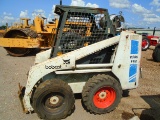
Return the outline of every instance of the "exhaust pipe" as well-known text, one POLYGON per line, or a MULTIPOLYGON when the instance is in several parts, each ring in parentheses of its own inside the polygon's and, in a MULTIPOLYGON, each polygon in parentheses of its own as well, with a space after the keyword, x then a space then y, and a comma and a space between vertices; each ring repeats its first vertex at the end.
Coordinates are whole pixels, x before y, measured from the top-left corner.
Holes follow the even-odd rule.
POLYGON ((6 23, 6 30, 8 30, 8 23, 6 23))
POLYGON ((60 0, 60 5, 62 5, 62 0, 60 0))
POLYGON ((155 34, 155 28, 157 27, 154 27, 153 33, 153 37, 155 34))

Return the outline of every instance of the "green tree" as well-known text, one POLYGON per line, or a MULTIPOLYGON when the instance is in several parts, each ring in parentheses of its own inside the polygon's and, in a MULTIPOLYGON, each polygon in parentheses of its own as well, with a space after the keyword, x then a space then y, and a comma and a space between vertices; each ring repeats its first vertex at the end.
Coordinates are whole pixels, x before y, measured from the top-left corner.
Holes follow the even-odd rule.
POLYGON ((1 27, 0 25, 0 29, 2 29, 2 30, 7 28, 5 27, 7 26, 3 25, 1 27))

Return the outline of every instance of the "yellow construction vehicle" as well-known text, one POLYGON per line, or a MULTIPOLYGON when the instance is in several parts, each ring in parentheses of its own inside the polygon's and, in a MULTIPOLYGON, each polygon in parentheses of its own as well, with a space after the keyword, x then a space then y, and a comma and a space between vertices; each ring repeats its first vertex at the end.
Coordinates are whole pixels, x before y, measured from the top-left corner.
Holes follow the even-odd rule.
POLYGON ((7 51, 10 55, 15 56, 22 56, 27 54, 33 50, 33 48, 50 47, 51 43, 51 38, 52 40, 56 32, 55 28, 56 30, 58 23, 58 21, 57 20, 53 21, 55 22, 51 24, 46 24, 48 25, 44 26, 44 19, 41 17, 37 16, 37 18, 36 16, 33 22, 33 25, 29 25, 28 22, 31 19, 25 18, 20 19, 23 21, 22 23, 18 24, 15 23, 14 25, 7 29, 7 31, 4 35, 3 38, 0 39, 0 46, 3 46, 7 51))

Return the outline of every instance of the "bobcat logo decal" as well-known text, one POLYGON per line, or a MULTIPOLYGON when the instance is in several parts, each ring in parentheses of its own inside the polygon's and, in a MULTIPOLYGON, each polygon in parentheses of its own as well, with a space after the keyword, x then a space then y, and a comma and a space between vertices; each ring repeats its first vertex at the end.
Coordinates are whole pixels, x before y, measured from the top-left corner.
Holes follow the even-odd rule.
POLYGON ((70 64, 70 59, 66 60, 63 59, 63 64, 70 64))

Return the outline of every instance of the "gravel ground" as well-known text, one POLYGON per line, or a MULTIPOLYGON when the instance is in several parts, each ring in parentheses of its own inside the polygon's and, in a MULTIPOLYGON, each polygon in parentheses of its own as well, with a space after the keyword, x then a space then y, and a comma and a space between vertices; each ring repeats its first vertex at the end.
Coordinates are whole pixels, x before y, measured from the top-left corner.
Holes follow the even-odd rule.
MULTIPOLYGON (((142 120, 160 120, 160 74, 157 73, 160 72, 160 63, 153 62, 152 57, 152 49, 149 49, 149 50, 142 52, 142 57, 141 64, 143 72, 142 73, 142 77, 139 82, 139 87, 136 89, 130 91, 128 96, 124 95, 118 107, 113 111, 107 114, 99 115, 95 115, 91 114, 84 109, 81 103, 81 101, 80 96, 77 97, 75 105, 75 110, 71 115, 66 118, 66 120, 117 120, 125 120, 129 119, 134 116, 134 114, 139 116, 142 120)), ((27 114, 23 113, 21 106, 21 104, 18 97, 18 83, 22 83, 20 84, 24 86, 26 85, 27 76, 27 73, 30 68, 31 65, 33 65, 35 54, 27 56, 28 57, 13 57, 9 56, 5 50, 1 47, 0 48, 0 104, 0 120, 39 120, 36 113, 31 114, 27 114)))

